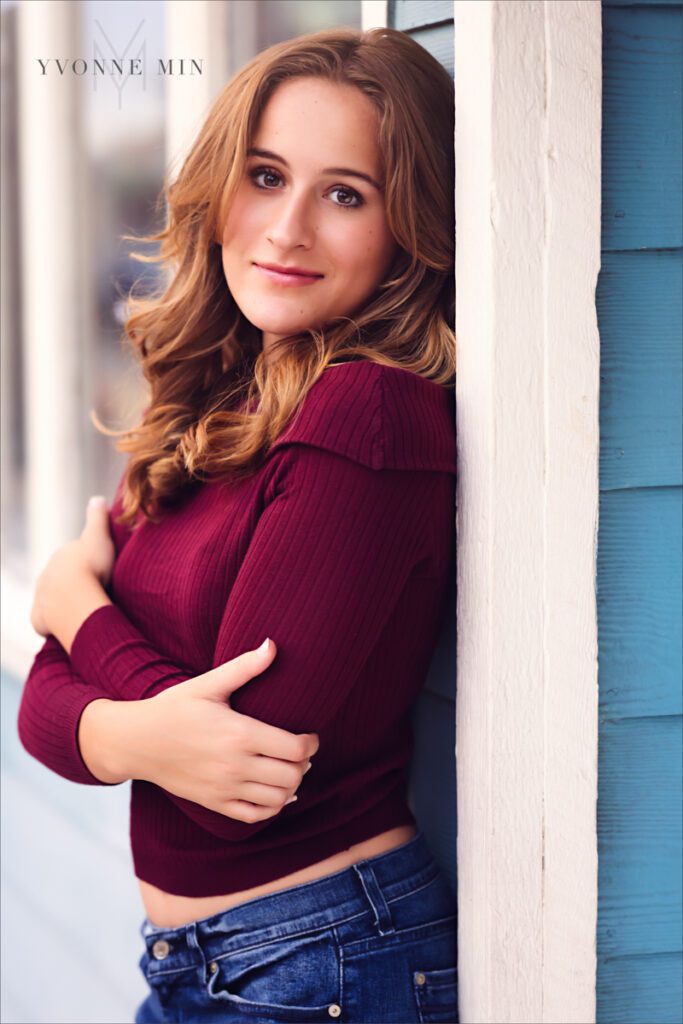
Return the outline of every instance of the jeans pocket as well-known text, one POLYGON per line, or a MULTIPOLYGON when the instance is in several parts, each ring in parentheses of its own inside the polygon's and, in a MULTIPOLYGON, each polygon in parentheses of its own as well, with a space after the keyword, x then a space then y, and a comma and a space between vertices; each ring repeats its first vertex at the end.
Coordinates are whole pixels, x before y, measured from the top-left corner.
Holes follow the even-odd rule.
POLYGON ((458 1024, 458 994, 457 967, 449 967, 441 969, 421 970, 413 972, 413 986, 421 1024, 458 1024))
POLYGON ((340 995, 340 959, 333 929, 282 938, 218 957, 209 966, 210 974, 207 991, 212 1000, 222 1000, 244 1014, 258 1020, 260 1024, 272 1021, 299 1023, 325 1021, 341 1016, 340 995))

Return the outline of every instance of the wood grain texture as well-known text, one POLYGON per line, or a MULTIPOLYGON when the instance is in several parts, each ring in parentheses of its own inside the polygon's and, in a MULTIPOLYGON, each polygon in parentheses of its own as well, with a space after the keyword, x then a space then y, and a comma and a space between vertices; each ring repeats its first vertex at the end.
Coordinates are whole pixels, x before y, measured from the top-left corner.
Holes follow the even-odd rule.
POLYGON ((671 251, 603 253, 596 297, 601 339, 600 452, 600 486, 602 491, 632 487, 680 486, 683 482, 683 455, 680 447, 683 430, 683 350, 681 344, 681 327, 683 320, 683 252, 679 249, 671 251))
POLYGON ((600 509, 597 568, 600 704, 598 820, 599 864, 597 1015, 598 1024, 672 1024, 682 1019, 683 902, 682 817, 683 700, 681 687, 683 597, 681 524, 683 520, 683 361, 681 353, 682 289, 681 181, 683 177, 681 134, 682 11, 680 1, 657 4, 603 0, 604 49, 603 158, 603 259, 596 299, 601 338, 600 509))
POLYGON ((681 523, 683 519, 683 493, 681 488, 648 488, 641 490, 611 491, 601 494, 597 581, 600 682, 600 716, 605 719, 648 716, 679 715, 683 712, 681 687, 683 598, 681 523))
POLYGON ((461 1020, 504 1024, 587 1024, 595 1019, 595 932, 597 901, 596 819, 598 706, 594 544, 598 510, 599 339, 593 301, 600 262, 600 213, 601 9, 595 3, 459 2, 455 3, 457 292, 458 374, 458 596, 457 777, 460 993, 461 1020))
POLYGON ((597 990, 600 1024, 680 1024, 682 1017, 683 997, 683 954, 674 952, 661 954, 655 959, 649 956, 618 957, 601 964, 597 990))
POLYGON ((598 802, 599 864, 598 954, 602 965, 611 957, 637 954, 651 956, 662 953, 679 952, 683 949, 683 899, 680 849, 683 836, 681 767, 683 752, 683 724, 680 716, 601 720, 599 763, 600 769, 600 788, 598 802))
POLYGON ((603 250, 680 247, 683 241, 681 126, 683 118, 681 79, 683 20, 680 3, 663 6, 605 7, 603 11, 603 135, 602 158, 603 192, 602 212, 603 250))

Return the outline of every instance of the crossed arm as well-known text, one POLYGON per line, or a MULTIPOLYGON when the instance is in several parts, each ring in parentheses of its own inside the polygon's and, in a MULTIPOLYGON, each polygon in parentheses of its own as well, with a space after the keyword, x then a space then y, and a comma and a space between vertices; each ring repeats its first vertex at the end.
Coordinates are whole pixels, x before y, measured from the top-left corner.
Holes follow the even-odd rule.
MULTIPOLYGON (((215 667, 259 646, 268 635, 275 640, 279 654, 263 673, 231 695, 230 704, 236 711, 291 732, 321 732, 329 726, 355 683, 407 581, 425 554, 424 522, 429 518, 435 475, 418 471, 374 470, 335 453, 297 443, 281 448, 281 488, 261 514, 222 615, 212 661, 215 667)), ((78 746, 78 723, 85 706, 100 697, 126 702, 145 700, 191 677, 154 647, 114 603, 91 590, 95 605, 77 628, 66 612, 61 630, 70 652, 52 635, 37 656, 26 681, 19 719, 21 740, 31 754, 57 773, 78 782, 102 784, 86 767, 78 746)), ((269 820, 253 823, 238 822, 194 802, 169 794, 187 816, 213 834, 231 840, 241 840, 267 826, 269 820)))

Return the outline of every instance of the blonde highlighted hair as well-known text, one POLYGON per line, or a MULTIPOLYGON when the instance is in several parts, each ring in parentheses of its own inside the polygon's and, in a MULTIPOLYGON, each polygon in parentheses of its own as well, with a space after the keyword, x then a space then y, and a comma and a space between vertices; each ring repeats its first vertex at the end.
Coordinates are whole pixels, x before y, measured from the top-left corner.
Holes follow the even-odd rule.
POLYGON ((165 229, 133 241, 160 242, 157 257, 135 255, 142 262, 162 262, 167 275, 162 293, 148 298, 129 296, 129 315, 123 327, 149 386, 150 400, 138 426, 124 431, 111 431, 95 420, 100 431, 119 438, 116 449, 129 453, 119 521, 134 528, 140 515, 157 522, 159 511, 175 504, 191 482, 243 477, 255 471, 316 380, 331 363, 364 359, 413 371, 449 389, 455 382, 454 291, 454 111, 452 79, 438 61, 407 35, 387 27, 365 31, 343 28, 307 34, 270 47, 246 64, 220 92, 174 182, 165 183, 161 196, 167 208, 165 229), (373 103, 378 114, 386 215, 399 249, 388 276, 354 317, 339 317, 276 341, 276 357, 266 371, 260 332, 245 319, 228 290, 223 271, 220 238, 232 198, 245 173, 246 155, 261 113, 277 85, 296 76, 313 76, 358 87, 373 103), (252 411, 235 408, 246 398, 252 411))

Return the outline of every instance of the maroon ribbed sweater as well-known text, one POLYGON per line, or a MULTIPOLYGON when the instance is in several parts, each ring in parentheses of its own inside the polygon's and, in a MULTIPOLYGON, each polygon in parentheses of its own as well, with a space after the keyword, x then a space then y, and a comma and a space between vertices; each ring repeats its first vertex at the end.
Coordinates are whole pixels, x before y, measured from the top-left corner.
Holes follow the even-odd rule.
POLYGON ((74 782, 103 785, 86 768, 77 745, 78 720, 87 703, 100 697, 128 700, 144 699, 260 645, 268 635, 278 644, 275 659, 263 673, 236 690, 228 699, 235 710, 295 733, 316 732, 320 747, 298 790, 298 799, 272 818, 253 824, 237 821, 141 780, 132 781, 130 831, 136 876, 168 892, 195 897, 241 891, 289 874, 393 827, 416 822, 406 802, 407 772, 412 752, 411 710, 424 681, 444 614, 454 528, 456 454, 453 393, 409 371, 361 361, 331 366, 311 388, 305 401, 256 474, 240 483, 204 483, 157 525, 146 522, 134 532, 112 521, 121 509, 119 483, 109 520, 118 553, 109 594, 115 604, 95 610, 78 629, 69 656, 52 635, 37 655, 26 680, 17 724, 23 746, 47 767, 74 782))

